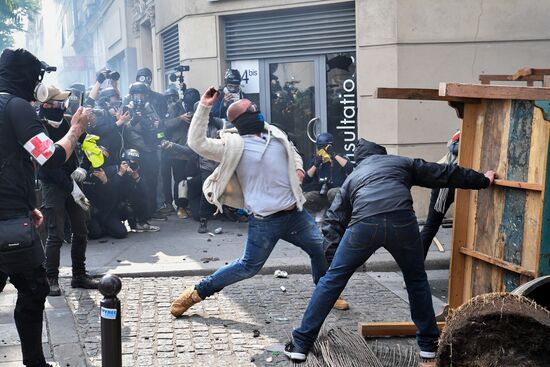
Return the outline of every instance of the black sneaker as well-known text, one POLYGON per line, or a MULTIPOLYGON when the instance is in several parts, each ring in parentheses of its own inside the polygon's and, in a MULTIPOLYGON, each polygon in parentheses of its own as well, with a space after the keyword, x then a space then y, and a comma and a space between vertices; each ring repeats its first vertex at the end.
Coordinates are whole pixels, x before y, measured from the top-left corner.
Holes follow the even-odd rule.
POLYGON ((285 347, 284 354, 290 359, 294 362, 303 362, 306 360, 307 356, 307 351, 303 350, 300 348, 296 346, 291 342, 288 342, 285 347))
POLYGON ((174 213, 175 213, 175 211, 174 207, 170 204, 165 203, 158 211, 160 213, 164 215, 170 215, 174 213))
POLYGON ((152 215, 151 220, 162 221, 167 221, 168 219, 168 217, 164 214, 159 211, 157 211, 152 215))
POLYGON ((50 288, 49 296, 59 296, 61 295, 61 291, 59 286, 58 279, 57 277, 48 277, 48 280, 50 288))
POLYGON ((207 225, 207 220, 205 219, 200 219, 200 225, 198 231, 198 233, 202 233, 200 234, 206 233, 208 232, 207 225))
POLYGON ((92 289, 97 289, 99 284, 99 281, 92 278, 88 275, 82 275, 80 276, 73 276, 71 283, 71 287, 73 288, 92 289))

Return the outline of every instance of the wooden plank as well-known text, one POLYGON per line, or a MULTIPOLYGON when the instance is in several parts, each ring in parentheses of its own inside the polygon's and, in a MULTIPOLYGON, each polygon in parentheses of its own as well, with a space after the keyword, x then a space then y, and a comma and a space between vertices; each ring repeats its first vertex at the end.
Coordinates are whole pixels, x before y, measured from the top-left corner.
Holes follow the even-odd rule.
POLYGON ((445 250, 442 244, 436 236, 434 236, 433 242, 435 243, 439 251, 439 252, 444 253, 445 251, 445 250))
MULTIPOLYGON (((502 177, 506 177, 507 161, 508 134, 510 119, 511 101, 487 100, 482 103, 483 109, 483 139, 475 149, 481 149, 480 168, 482 172, 493 169, 502 177)), ((502 190, 491 187, 484 190, 480 190, 477 195, 477 202, 470 215, 475 218, 475 240, 473 249, 497 258, 501 259, 504 250, 504 240, 500 234, 504 205, 503 194, 502 190)), ((497 269, 494 273, 494 267, 487 263, 472 259, 471 280, 471 296, 487 293, 502 291, 501 270, 497 269)))
POLYGON ((539 192, 543 190, 543 186, 540 184, 533 183, 529 182, 524 182, 516 181, 501 179, 496 179, 494 182, 495 185, 505 187, 515 188, 519 189, 535 191, 539 191, 539 192))
MULTIPOLYGON (((526 268, 531 269, 535 269, 535 273, 538 272, 540 244, 541 238, 542 213, 543 207, 542 192, 530 191, 526 193, 526 201, 524 217, 525 226, 523 231, 524 235, 523 240, 523 253, 521 265, 526 268)), ((545 120, 541 109, 534 107, 533 116, 532 134, 530 151, 528 181, 538 183, 543 189, 544 177, 548 147, 548 137, 550 124, 545 120)), ((523 285, 526 279, 519 279, 523 285)))
MULTIPOLYGON (((533 101, 524 101, 514 100, 512 103, 509 132, 507 178, 508 180, 524 182, 528 180, 528 175, 532 130, 532 125, 534 105, 533 101)), ((503 260, 517 265, 521 265, 523 245, 523 232, 525 221, 526 192, 522 190, 506 189, 505 202, 501 227, 501 233, 504 238, 504 249, 503 260)), ((516 288, 520 285, 520 280, 518 275, 510 272, 505 272, 504 277, 505 291, 509 292, 516 288)))
POLYGON ((512 82, 513 81, 526 82, 531 83, 537 81, 544 81, 544 75, 534 75, 524 76, 514 80, 514 75, 502 74, 492 74, 494 75, 486 74, 482 74, 484 75, 479 75, 479 79, 482 84, 489 84, 493 81, 508 81, 512 82))
MULTIPOLYGON (((461 306, 464 300, 464 270, 465 256, 459 252, 460 247, 467 246, 467 240, 470 200, 470 195, 471 191, 458 189, 456 192, 453 231, 453 242, 450 266, 449 287, 448 291, 449 305, 452 309, 461 306)), ((472 168, 472 160, 474 152, 474 144, 477 120, 481 104, 465 104, 464 118, 462 123, 460 148, 459 153, 459 161, 461 165, 468 168, 472 168)))
POLYGON ((479 99, 472 98, 450 97, 440 96, 437 89, 409 88, 394 88, 378 87, 375 91, 372 98, 383 99, 396 99, 419 100, 425 100, 446 101, 453 102, 476 103, 480 103, 479 99))
MULTIPOLYGON (((416 335, 417 328, 413 322, 369 322, 367 323, 358 323, 358 331, 363 337, 386 336, 412 336, 416 335)), ((445 322, 437 322, 437 325, 440 331, 444 328, 445 322)))
POLYGON ((536 277, 535 276, 535 271, 527 269, 521 266, 511 263, 507 261, 501 260, 478 251, 463 247, 460 249, 460 253, 477 259, 482 261, 513 272, 519 274, 532 278, 536 277))
POLYGON ((462 97, 473 98, 496 99, 503 99, 507 100, 511 99, 520 100, 550 100, 550 88, 538 87, 510 86, 500 86, 476 84, 444 83, 440 83, 439 88, 439 95, 447 97, 462 97))
POLYGON ((550 144, 548 144, 548 151, 547 151, 545 179, 543 195, 543 207, 541 227, 542 227, 541 240, 539 248, 539 260, 537 276, 541 276, 550 275, 550 176, 550 144))
MULTIPOLYGON (((473 154, 471 168, 477 171, 480 171, 481 159, 481 149, 484 141, 483 130, 483 126, 484 114, 480 114, 476 122, 475 137, 473 144, 475 148, 473 154)), ((470 257, 465 257, 463 272, 464 272, 464 286, 463 284, 464 291, 463 296, 465 301, 472 297, 472 272, 474 260, 470 257)), ((472 245, 477 242, 476 239, 476 218, 474 214, 468 216, 468 219, 466 241, 467 245, 472 245)), ((479 191, 475 190, 471 190, 469 193, 470 199, 469 208, 477 208, 477 203, 479 191)))
POLYGON ((550 69, 540 68, 520 68, 513 76, 514 80, 525 77, 530 76, 536 75, 540 76, 549 75, 550 73, 550 69))

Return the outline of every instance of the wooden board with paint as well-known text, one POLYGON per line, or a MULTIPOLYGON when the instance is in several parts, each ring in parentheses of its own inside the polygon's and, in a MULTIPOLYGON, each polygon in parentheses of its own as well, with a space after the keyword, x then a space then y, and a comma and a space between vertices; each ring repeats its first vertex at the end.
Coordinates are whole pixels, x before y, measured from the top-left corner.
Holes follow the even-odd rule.
MULTIPOLYGON (((483 171, 494 169, 500 179, 490 188, 478 191, 458 190, 456 195, 449 289, 449 306, 454 309, 476 295, 492 292, 510 291, 535 277, 550 274, 550 176, 549 144, 550 128, 550 88, 481 85, 471 84, 442 84, 438 87, 441 100, 462 103, 463 114, 459 161, 461 166, 483 171), (471 98, 459 102, 453 98, 471 98)), ((416 99, 437 99, 427 89, 421 94, 412 89, 400 89, 390 90, 386 88, 377 98, 416 99)))

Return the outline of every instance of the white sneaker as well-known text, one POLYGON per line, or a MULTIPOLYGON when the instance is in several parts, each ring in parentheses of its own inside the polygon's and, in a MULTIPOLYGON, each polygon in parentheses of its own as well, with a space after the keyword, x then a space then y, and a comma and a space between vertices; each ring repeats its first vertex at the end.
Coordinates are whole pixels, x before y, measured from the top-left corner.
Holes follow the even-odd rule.
POLYGON ((421 358, 430 359, 435 359, 436 355, 436 353, 434 352, 420 351, 419 355, 421 358))
POLYGON ((160 229, 160 227, 152 225, 148 224, 150 223, 139 224, 140 223, 136 224, 136 232, 140 233, 147 232, 158 232, 160 229))
POLYGON ((287 357, 293 361, 298 362, 302 362, 306 360, 307 356, 307 354, 303 351, 295 346, 292 342, 290 342, 286 344, 285 348, 284 353, 287 357))

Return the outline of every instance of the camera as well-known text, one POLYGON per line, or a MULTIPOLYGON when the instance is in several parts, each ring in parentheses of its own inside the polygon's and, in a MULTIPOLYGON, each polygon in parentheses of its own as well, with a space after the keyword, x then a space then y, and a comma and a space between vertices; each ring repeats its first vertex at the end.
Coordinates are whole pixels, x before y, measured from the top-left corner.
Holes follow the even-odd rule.
POLYGON ((328 178, 326 177, 322 178, 319 178, 319 182, 321 185, 321 187, 319 195, 322 196, 326 196, 327 193, 329 189, 328 184, 328 178))
POLYGON ((190 70, 190 67, 187 65, 180 65, 175 68, 176 71, 181 73, 182 72, 186 72, 190 70))
POLYGON ((108 70, 110 69, 106 69, 104 72, 106 79, 109 79, 117 81, 120 79, 120 75, 119 72, 108 70))
POLYGON ((128 164, 129 167, 134 171, 138 170, 140 168, 139 163, 140 162, 134 161, 129 161, 128 164))

